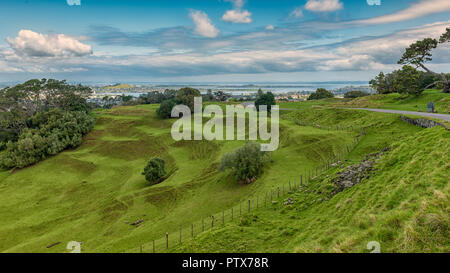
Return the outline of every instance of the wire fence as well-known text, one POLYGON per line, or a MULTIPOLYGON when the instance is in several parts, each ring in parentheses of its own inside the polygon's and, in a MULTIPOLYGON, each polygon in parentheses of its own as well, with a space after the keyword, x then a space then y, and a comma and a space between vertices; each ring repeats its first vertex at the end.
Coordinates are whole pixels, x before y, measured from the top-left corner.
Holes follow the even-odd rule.
POLYGON ((365 128, 346 127, 352 131, 358 131, 360 132, 349 145, 347 145, 336 152, 334 156, 315 168, 312 168, 299 175, 296 179, 290 180, 286 183, 278 186, 267 191, 262 194, 258 194, 247 200, 242 201, 238 204, 226 210, 203 217, 197 221, 190 223, 189 225, 181 226, 178 231, 167 232, 160 237, 140 245, 136 248, 128 250, 127 252, 138 253, 164 253, 174 246, 179 246, 187 240, 192 239, 196 236, 204 232, 209 231, 217 227, 221 227, 230 222, 239 219, 243 216, 257 209, 269 206, 274 203, 278 203, 279 199, 294 191, 308 185, 311 180, 323 173, 334 167, 340 162, 344 161, 345 157, 351 152, 365 134, 365 128))

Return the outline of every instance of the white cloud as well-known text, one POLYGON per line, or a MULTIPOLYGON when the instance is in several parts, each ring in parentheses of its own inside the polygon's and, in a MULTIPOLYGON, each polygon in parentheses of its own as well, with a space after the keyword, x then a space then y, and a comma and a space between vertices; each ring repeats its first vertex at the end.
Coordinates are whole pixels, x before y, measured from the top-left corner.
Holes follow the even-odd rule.
POLYGON ((81 0, 68 0, 66 1, 68 5, 72 6, 77 5, 77 6, 81 5, 81 0))
MULTIPOLYGON (((142 53, 123 55, 93 55, 87 58, 28 58, 16 55, 14 51, 9 48, 0 48, 0 72, 17 71, 23 71, 31 73, 62 73, 71 72, 82 77, 87 77, 97 74, 109 77, 113 75, 133 77, 139 75, 150 75, 168 77, 179 77, 195 75, 262 73, 279 73, 323 71, 329 76, 340 71, 351 71, 355 73, 359 71, 368 71, 367 75, 374 75, 380 71, 391 71, 398 68, 396 62, 409 44, 425 37, 438 38, 449 25, 450 21, 444 21, 397 32, 386 36, 374 37, 364 37, 337 43, 333 42, 325 45, 300 49, 295 46, 288 49, 282 47, 277 37, 279 33, 284 33, 282 28, 277 31, 265 31, 243 35, 239 41, 255 40, 255 36, 261 36, 259 41, 275 39, 274 47, 272 43, 266 44, 258 49, 251 49, 231 51, 211 51, 207 50, 194 52, 188 50, 163 54, 146 55, 142 53)), ((439 69, 444 66, 449 67, 450 61, 450 45, 440 45, 433 53, 433 64, 439 69)), ((217 39, 212 40, 202 39, 210 44, 214 48, 233 47, 233 41, 217 39)))
POLYGON ((195 26, 195 32, 200 35, 206 37, 210 38, 214 38, 218 36, 220 32, 211 22, 211 21, 206 13, 205 13, 201 11, 193 10, 190 12, 190 16, 194 22, 195 26))
POLYGON ((421 17, 432 14, 441 12, 450 11, 450 0, 422 0, 413 4, 407 8, 394 13, 377 17, 362 20, 354 21, 358 23, 371 24, 377 24, 390 23, 408 20, 421 17))
POLYGON ((229 10, 222 16, 222 20, 229 22, 238 23, 251 23, 252 21, 251 17, 251 13, 246 10, 242 11, 238 10, 229 10))
POLYGON ((273 30, 276 28, 272 25, 268 25, 268 27, 267 25, 265 29, 268 30, 273 30))
POLYGON ((72 37, 63 34, 51 35, 47 35, 31 31, 32 30, 20 30, 16 38, 7 38, 6 40, 14 51, 19 55, 34 57, 57 57, 80 56, 88 55, 92 54, 92 48, 90 45, 84 44, 72 37))
POLYGON ((339 10, 343 8, 343 3, 338 0, 308 0, 308 1, 305 6, 305 9, 310 11, 317 12, 330 12, 339 10))
POLYGON ((290 16, 298 18, 303 17, 303 12, 301 7, 298 7, 294 9, 290 14, 290 16))
POLYGON ((225 0, 228 2, 232 2, 233 4, 233 10, 229 10, 222 16, 222 20, 229 22, 236 23, 251 23, 252 21, 251 17, 252 13, 247 10, 242 10, 242 8, 244 4, 244 0, 225 0))

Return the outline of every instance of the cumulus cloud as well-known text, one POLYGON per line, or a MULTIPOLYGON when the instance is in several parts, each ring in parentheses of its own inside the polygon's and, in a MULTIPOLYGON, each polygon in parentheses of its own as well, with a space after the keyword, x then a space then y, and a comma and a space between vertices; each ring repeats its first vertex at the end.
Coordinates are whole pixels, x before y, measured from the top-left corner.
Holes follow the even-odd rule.
POLYGON ((244 0, 225 0, 228 2, 232 2, 233 4, 233 10, 229 10, 222 16, 222 20, 229 22, 236 23, 252 23, 251 14, 248 10, 242 10, 242 8, 244 4, 244 0))
POLYGON ((200 35, 206 37, 210 38, 214 38, 218 36, 220 32, 212 23, 207 14, 201 11, 196 10, 192 10, 190 13, 190 17, 191 17, 195 25, 195 32, 200 35))
POLYGON ((252 21, 251 17, 251 13, 246 10, 242 11, 234 10, 229 10, 222 16, 222 20, 229 22, 238 23, 251 23, 252 21))
POLYGON ((51 35, 47 35, 31 31, 32 30, 20 30, 16 38, 8 38, 6 39, 11 48, 19 55, 33 57, 58 57, 79 56, 83 56, 92 54, 92 48, 90 45, 84 44, 72 37, 63 34, 51 35))
POLYGON ((330 12, 339 10, 343 8, 343 3, 338 0, 308 0, 308 1, 305 5, 305 9, 310 11, 317 12, 330 12))
POLYGON ((273 30, 276 28, 272 25, 269 25, 264 28, 267 30, 273 30))
POLYGON ((81 5, 81 0, 66 0, 67 4, 71 6, 77 5, 77 6, 81 5))
POLYGON ((421 17, 432 14, 441 12, 450 11, 450 0, 422 0, 418 2, 413 4, 407 8, 391 14, 376 17, 363 20, 354 21, 357 23, 372 24, 377 24, 390 23, 408 20, 421 17))

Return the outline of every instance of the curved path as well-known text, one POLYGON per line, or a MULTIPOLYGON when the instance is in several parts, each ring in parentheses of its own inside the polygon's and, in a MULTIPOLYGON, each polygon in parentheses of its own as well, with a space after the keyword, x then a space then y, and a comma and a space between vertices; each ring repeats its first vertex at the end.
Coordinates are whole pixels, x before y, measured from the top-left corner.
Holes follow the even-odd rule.
POLYGON ((441 119, 450 122, 450 115, 448 114, 441 114, 422 112, 405 111, 397 110, 382 109, 366 108, 348 108, 346 109, 350 109, 365 110, 375 112, 381 112, 386 113, 401 114, 414 115, 428 117, 441 119))

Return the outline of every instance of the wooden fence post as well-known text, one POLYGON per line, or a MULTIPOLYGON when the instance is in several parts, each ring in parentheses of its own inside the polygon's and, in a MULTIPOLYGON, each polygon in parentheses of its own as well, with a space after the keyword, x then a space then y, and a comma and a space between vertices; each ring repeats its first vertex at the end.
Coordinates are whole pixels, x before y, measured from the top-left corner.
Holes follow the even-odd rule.
POLYGON ((300 186, 303 186, 303 182, 302 175, 300 175, 300 186))
POLYGON ((248 212, 252 211, 251 210, 251 201, 249 198, 248 203, 248 212))
POLYGON ((231 220, 233 220, 233 208, 231 208, 231 220))
POLYGON ((280 196, 280 189, 281 188, 277 187, 277 198, 281 197, 280 196))
POLYGON ((242 214, 242 203, 240 203, 240 217, 242 214))
POLYGON ((215 227, 214 226, 214 215, 212 215, 211 218, 211 228, 215 227))
POLYGON ((166 232, 166 249, 168 249, 169 245, 169 234, 170 233, 166 232))
POLYGON ((289 179, 289 190, 291 190, 291 181, 289 179))

